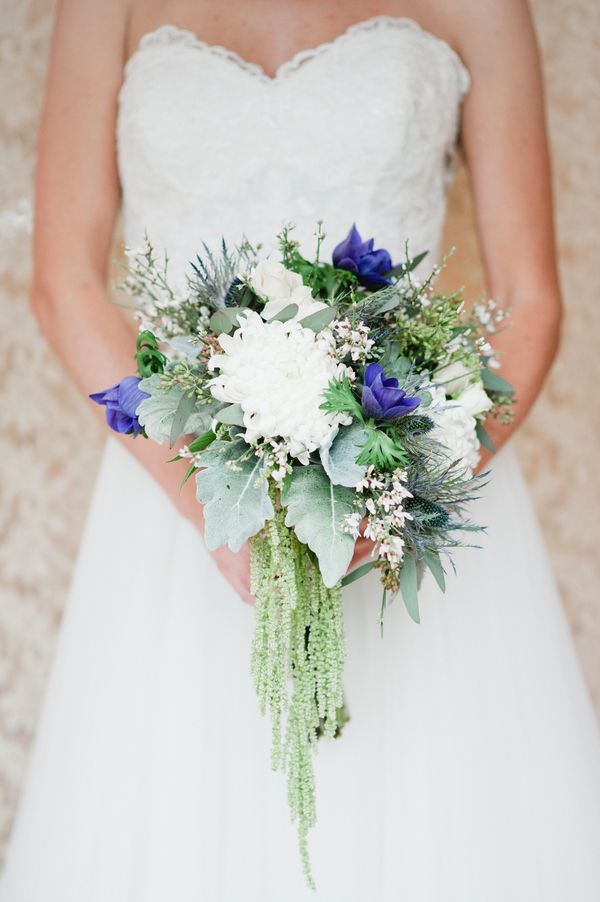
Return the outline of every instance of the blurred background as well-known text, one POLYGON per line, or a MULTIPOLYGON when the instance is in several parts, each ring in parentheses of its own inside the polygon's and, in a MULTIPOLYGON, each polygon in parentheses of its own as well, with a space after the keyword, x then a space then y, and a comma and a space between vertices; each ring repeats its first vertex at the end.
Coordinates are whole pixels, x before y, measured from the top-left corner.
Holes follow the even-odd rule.
MULTIPOLYGON (((53 8, 53 0, 0 0, 0 267, 0 853, 9 830, 50 662, 104 436, 87 402, 76 393, 39 334, 27 303, 30 263, 31 208, 37 122, 42 96, 53 8)), ((596 473, 600 428, 600 274, 598 237, 600 233, 600 52, 600 5, 597 0, 535 0, 532 5, 543 56, 549 129, 554 161, 555 199, 560 268, 567 314, 561 353, 541 398, 515 441, 551 554, 588 683, 600 713, 600 605, 597 600, 600 576, 600 481, 596 473)), ((445 248, 458 247, 443 277, 446 287, 464 285, 466 298, 475 299, 483 287, 465 172, 460 169, 450 194, 445 248)))

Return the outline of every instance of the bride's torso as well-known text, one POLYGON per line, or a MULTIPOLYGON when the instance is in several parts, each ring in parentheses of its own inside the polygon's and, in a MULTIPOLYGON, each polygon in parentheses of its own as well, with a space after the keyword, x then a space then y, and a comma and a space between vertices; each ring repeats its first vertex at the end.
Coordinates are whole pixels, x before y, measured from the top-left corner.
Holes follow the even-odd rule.
POLYGON ((180 274, 204 242, 213 247, 223 238, 236 244, 243 234, 270 247, 284 222, 295 222, 297 237, 310 253, 317 218, 325 220, 326 252, 345 235, 352 222, 400 259, 407 238, 412 252, 432 251, 423 265, 424 273, 439 256, 447 187, 452 178, 462 99, 470 88, 470 73, 448 43, 421 28, 413 19, 378 16, 352 26, 332 42, 298 53, 271 75, 224 48, 205 43, 190 31, 166 24, 144 36, 126 66, 119 102, 118 153, 123 196, 124 238, 129 246, 139 246, 146 232, 156 246, 167 250, 175 276, 180 274))

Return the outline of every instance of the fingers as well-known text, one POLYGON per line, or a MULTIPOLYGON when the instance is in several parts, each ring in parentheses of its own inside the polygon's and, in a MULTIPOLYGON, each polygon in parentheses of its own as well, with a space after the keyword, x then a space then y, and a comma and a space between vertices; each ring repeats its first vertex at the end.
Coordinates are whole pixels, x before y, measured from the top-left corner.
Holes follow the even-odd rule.
POLYGON ((352 569, 357 566, 370 556, 374 547, 374 543, 369 539, 367 539, 360 537, 356 540, 354 553, 349 569, 352 569))

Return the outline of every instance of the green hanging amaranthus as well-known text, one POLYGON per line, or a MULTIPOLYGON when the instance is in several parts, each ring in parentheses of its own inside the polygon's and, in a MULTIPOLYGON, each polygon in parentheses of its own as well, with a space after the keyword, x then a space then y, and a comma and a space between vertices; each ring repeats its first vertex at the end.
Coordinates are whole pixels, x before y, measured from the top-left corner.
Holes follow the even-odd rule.
POLYGON ((276 514, 251 541, 251 590, 256 598, 256 626, 252 652, 252 673, 261 711, 270 715, 272 727, 272 767, 287 772, 289 804, 292 818, 297 827, 300 852, 307 882, 314 887, 308 852, 308 830, 317 822, 313 757, 319 735, 335 737, 339 724, 339 712, 343 710, 342 678, 346 652, 340 584, 330 589, 325 586, 310 551, 285 524, 285 511, 281 505, 277 489, 271 492, 276 514))

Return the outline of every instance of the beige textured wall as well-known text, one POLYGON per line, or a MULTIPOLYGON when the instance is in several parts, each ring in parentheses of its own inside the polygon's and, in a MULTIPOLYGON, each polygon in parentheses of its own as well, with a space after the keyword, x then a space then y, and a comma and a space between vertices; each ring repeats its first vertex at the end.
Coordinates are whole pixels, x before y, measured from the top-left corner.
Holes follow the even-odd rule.
MULTIPOLYGON (((38 333, 25 301, 30 268, 29 231, 35 132, 44 76, 52 0, 0 0, 0 83, 4 99, 0 104, 0 501, 0 841, 8 831, 60 619, 63 602, 94 477, 102 435, 88 407, 69 384, 38 333)), ((588 680, 600 709, 600 610, 595 598, 600 580, 599 527, 600 485, 594 471, 600 422, 600 356, 595 352, 600 323, 600 270, 593 242, 600 233, 600 186, 596 168, 600 153, 600 122, 598 118, 600 22, 597 0, 539 0, 533 5, 544 57, 551 138, 555 161, 556 207, 562 277, 568 314, 561 356, 542 397, 517 441, 551 551, 588 680)), ((461 172, 451 196, 446 246, 455 243, 459 249, 448 270, 448 280, 466 285, 468 296, 476 296, 481 284, 465 177, 461 172)))

